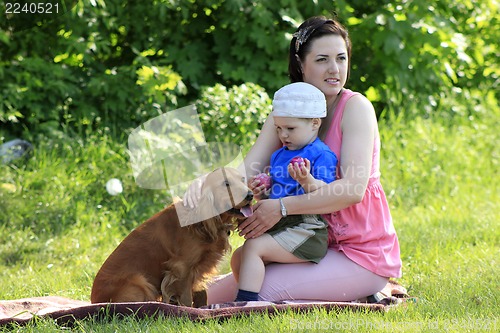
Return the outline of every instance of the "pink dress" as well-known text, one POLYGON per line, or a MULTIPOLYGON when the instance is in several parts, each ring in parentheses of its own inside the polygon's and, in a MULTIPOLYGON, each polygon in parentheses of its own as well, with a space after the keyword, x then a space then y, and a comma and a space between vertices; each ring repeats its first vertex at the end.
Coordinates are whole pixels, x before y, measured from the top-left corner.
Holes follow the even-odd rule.
MULTIPOLYGON (((389 208, 384 191, 380 182, 380 142, 379 133, 377 128, 375 135, 372 162, 372 167, 366 192, 361 202, 336 212, 322 216, 329 222, 329 247, 335 250, 343 252, 349 259, 380 276, 389 277, 401 277, 401 265, 399 243, 393 224, 389 208)), ((340 169, 342 136, 341 124, 346 104, 350 97, 359 94, 345 88, 336 109, 331 124, 324 141, 339 158, 338 170, 340 169)))

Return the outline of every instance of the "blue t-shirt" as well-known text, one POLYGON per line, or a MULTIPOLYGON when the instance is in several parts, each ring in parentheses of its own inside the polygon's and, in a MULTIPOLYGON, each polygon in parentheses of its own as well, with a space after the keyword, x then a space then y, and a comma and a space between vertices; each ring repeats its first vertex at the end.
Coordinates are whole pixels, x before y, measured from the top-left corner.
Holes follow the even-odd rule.
POLYGON ((288 172, 288 166, 293 157, 298 157, 307 158, 311 163, 311 168, 310 173, 316 179, 321 180, 328 184, 336 179, 336 168, 338 161, 336 155, 318 137, 315 141, 298 150, 290 150, 286 147, 283 147, 273 153, 270 163, 270 175, 272 179, 272 184, 270 198, 275 199, 283 197, 304 194, 304 190, 298 182, 292 178, 288 172))

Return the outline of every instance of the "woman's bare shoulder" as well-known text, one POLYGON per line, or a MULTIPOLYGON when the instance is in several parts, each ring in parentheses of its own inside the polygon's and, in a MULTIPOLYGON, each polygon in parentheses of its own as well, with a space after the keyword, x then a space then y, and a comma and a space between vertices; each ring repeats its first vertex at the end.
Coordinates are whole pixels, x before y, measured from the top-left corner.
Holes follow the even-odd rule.
POLYGON ((375 111, 373 105, 366 97, 361 94, 356 94, 349 99, 346 104, 342 120, 342 127, 345 128, 346 126, 350 127, 358 125, 371 127, 376 126, 376 116, 375 111))

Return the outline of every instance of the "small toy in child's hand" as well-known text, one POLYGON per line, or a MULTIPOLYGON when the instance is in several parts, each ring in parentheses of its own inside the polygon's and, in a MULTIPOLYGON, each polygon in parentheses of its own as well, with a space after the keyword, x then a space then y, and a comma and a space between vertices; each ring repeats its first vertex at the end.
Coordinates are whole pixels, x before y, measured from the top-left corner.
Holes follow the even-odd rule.
POLYGON ((305 161, 302 157, 298 156, 293 158, 292 159, 290 163, 293 165, 297 164, 298 165, 300 166, 301 163, 305 163, 305 161))
POLYGON ((256 176, 255 175, 255 179, 259 181, 259 186, 262 185, 264 185, 266 189, 266 190, 270 188, 271 188, 271 178, 268 174, 264 173, 261 173, 256 176))

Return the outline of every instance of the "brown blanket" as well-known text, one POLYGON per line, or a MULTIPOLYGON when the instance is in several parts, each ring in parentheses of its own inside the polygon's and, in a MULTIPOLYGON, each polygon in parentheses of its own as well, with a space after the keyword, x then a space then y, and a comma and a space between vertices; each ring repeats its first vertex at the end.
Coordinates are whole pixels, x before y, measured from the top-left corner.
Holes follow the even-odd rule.
POLYGON ((71 324, 75 321, 91 317, 103 317, 117 315, 127 316, 134 315, 139 318, 148 317, 154 317, 162 315, 166 317, 185 317, 199 322, 208 319, 220 319, 243 316, 253 313, 260 313, 275 314, 290 310, 297 312, 303 312, 316 308, 321 308, 331 311, 347 308, 354 310, 366 309, 376 311, 384 311, 404 303, 408 298, 405 288, 395 282, 390 281, 383 291, 377 294, 376 302, 370 303, 366 300, 360 300, 353 302, 320 302, 316 301, 306 302, 287 301, 279 302, 233 302, 221 304, 214 304, 201 308, 192 308, 156 302, 117 303, 109 303, 91 304, 86 301, 79 301, 57 296, 37 297, 13 300, 6 300, 0 301, 0 326, 11 323, 26 324, 35 317, 44 318, 51 318, 63 325, 71 324))

